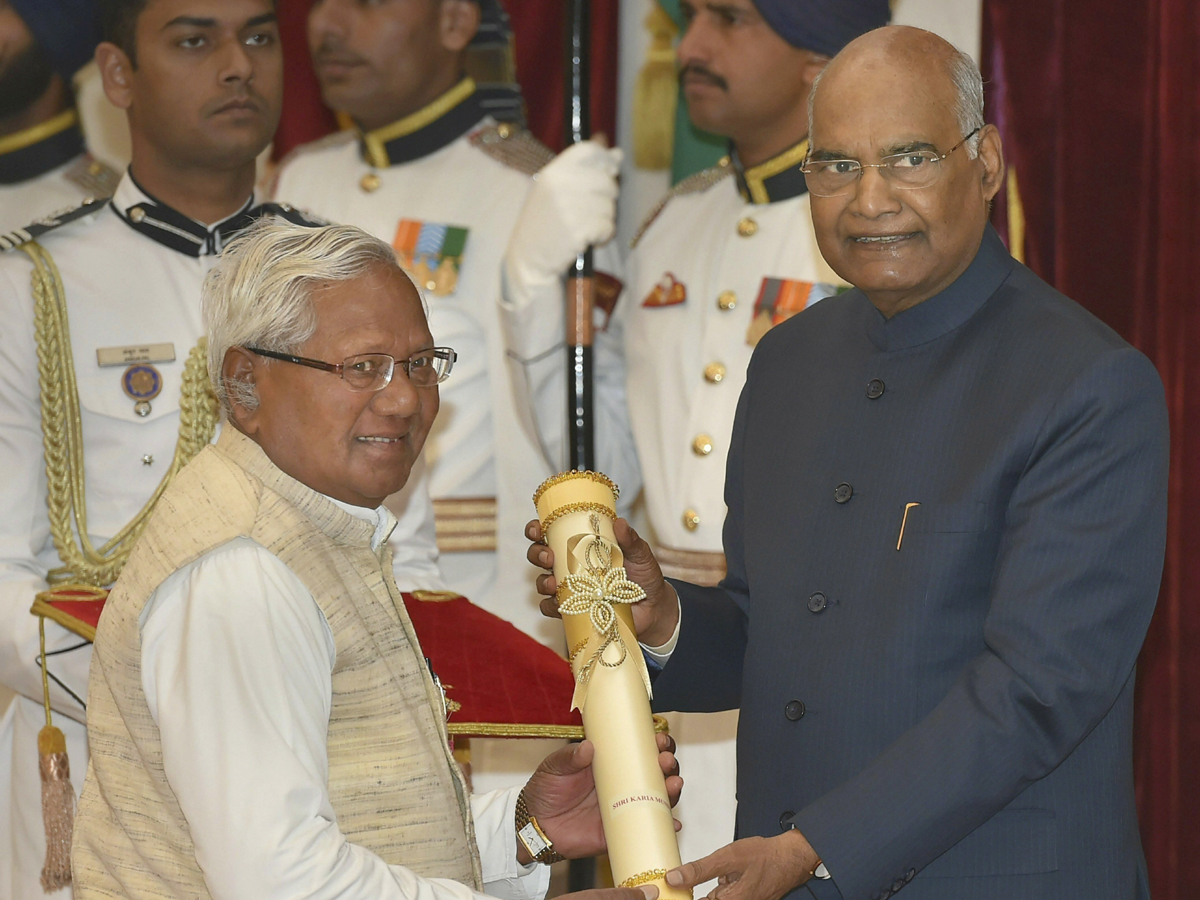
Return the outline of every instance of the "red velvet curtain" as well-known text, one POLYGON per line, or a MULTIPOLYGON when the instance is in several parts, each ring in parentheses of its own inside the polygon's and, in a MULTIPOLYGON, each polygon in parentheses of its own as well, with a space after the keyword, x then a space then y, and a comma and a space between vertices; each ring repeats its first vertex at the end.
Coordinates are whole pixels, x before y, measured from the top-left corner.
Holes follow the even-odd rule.
MULTIPOLYGON (((556 151, 563 146, 565 39, 565 3, 561 0, 506 0, 505 7, 509 13, 515 36, 517 73, 527 105, 529 127, 536 136, 556 151)), ((304 23, 312 0, 279 0, 277 7, 285 59, 285 104, 273 151, 277 160, 297 145, 322 137, 336 128, 332 113, 321 103, 319 89, 308 54, 304 23)), ((591 0, 591 115, 593 132, 603 132, 614 141, 616 112, 618 12, 619 0, 591 0)))
POLYGON ((1140 817, 1154 900, 1196 900, 1200 893, 1200 610, 1200 180, 1200 4, 1195 0, 1090 0, 1083 8, 1070 0, 984 0, 984 67, 991 94, 990 116, 1001 126, 1009 164, 1016 168, 1027 221, 1026 259, 1038 273, 1114 327, 1155 361, 1165 385, 1172 425, 1168 549, 1159 603, 1139 664, 1134 753, 1140 817))

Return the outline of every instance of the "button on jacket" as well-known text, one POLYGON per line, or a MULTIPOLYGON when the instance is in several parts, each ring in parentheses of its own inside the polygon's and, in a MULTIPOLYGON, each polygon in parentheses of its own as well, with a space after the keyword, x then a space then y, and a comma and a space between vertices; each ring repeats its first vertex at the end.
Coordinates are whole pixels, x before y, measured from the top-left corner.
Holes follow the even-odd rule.
POLYGON ((799 891, 854 900, 894 894, 914 900, 1066 900, 1149 897, 1134 804, 1131 757, 1134 666, 1155 604, 1166 542, 1167 420, 1162 385, 1151 363, 1104 325, 1014 261, 990 227, 973 262, 953 286, 888 321, 856 290, 818 304, 768 333, 751 362, 733 433, 726 486, 730 506, 723 533, 730 574, 718 589, 678 584, 683 613, 677 647, 654 685, 655 709, 716 710, 740 705, 738 834, 778 835, 783 810, 812 844, 834 879, 799 891), (805 718, 795 723, 779 713, 794 698, 804 698, 805 718), (836 505, 829 494, 841 482, 854 485, 853 501, 836 505), (814 616, 807 604, 817 590, 838 601, 814 616), (873 400, 863 389, 875 377, 887 391, 873 400))

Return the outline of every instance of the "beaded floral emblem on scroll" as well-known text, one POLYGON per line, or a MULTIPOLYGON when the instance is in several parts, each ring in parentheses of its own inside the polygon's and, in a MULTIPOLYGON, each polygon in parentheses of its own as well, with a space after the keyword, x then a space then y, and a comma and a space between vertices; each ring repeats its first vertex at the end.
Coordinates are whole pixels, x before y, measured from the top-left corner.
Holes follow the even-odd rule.
MULTIPOLYGON (((645 599, 646 594, 639 586, 628 580, 623 566, 613 566, 613 551, 599 535, 600 525, 598 516, 593 512, 590 521, 594 537, 588 541, 582 554, 583 570, 566 576, 559 592, 559 612, 565 615, 588 615, 593 631, 587 642, 572 651, 571 664, 586 653, 586 659, 576 676, 577 684, 572 708, 582 708, 590 681, 598 666, 616 668, 623 664, 629 655, 628 641, 636 641, 628 627, 618 616, 614 604, 632 604, 645 599), (617 659, 605 658, 610 646, 617 652, 617 659)), ((639 653, 634 663, 638 665, 649 697, 650 691, 649 675, 639 653)))

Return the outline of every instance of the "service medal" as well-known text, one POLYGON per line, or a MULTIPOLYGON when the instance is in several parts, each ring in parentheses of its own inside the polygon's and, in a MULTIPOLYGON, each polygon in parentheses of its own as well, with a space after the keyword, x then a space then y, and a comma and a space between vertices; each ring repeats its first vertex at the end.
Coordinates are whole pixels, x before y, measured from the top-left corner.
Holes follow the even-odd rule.
POLYGON ((122 388, 128 397, 135 401, 134 411, 140 417, 147 417, 151 411, 151 401, 162 392, 162 375, 153 365, 143 364, 136 364, 128 367, 124 372, 121 379, 122 388))

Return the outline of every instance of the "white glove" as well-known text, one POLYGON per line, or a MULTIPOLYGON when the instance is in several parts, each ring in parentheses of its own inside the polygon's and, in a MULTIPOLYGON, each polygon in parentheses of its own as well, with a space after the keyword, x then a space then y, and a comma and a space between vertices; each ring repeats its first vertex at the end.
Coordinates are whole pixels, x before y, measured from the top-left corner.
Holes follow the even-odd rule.
POLYGON ((505 260, 506 277, 517 283, 541 282, 562 277, 578 255, 590 245, 607 243, 615 233, 618 172, 622 158, 621 149, 608 149, 593 141, 585 141, 568 148, 538 172, 519 219, 510 237, 505 260))

